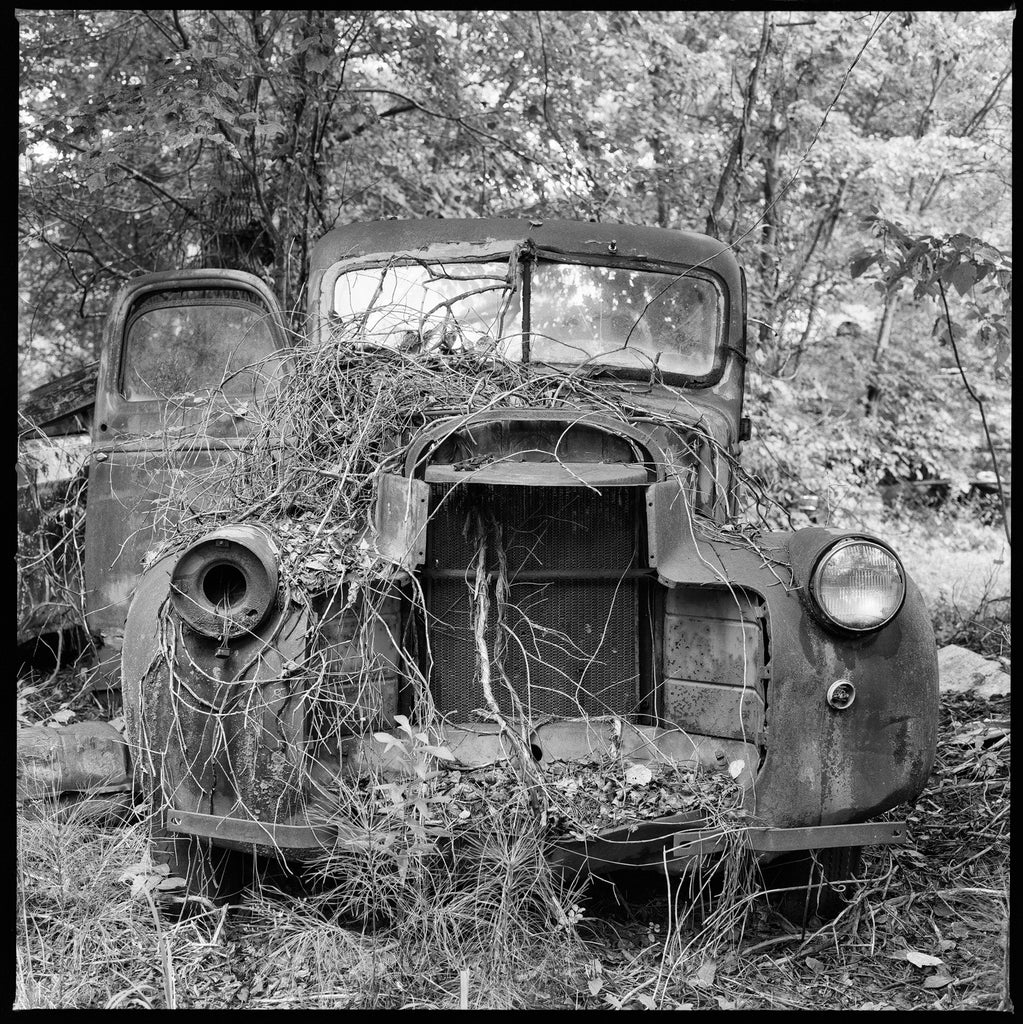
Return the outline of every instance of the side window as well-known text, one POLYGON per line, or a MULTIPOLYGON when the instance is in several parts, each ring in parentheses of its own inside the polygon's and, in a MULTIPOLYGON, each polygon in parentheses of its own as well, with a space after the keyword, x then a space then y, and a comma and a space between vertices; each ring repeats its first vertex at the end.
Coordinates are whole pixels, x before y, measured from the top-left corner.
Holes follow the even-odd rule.
POLYGON ((233 398, 248 396, 261 391, 266 369, 261 365, 276 349, 272 317, 254 297, 240 289, 180 289, 148 293, 133 306, 126 321, 121 370, 121 392, 130 402, 163 398, 201 390, 220 390, 233 398))

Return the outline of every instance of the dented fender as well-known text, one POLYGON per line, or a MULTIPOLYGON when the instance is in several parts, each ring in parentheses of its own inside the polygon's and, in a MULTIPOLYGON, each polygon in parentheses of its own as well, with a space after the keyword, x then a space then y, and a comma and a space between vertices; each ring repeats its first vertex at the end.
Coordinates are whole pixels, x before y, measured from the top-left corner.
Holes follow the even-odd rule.
POLYGON ((291 664, 302 657, 306 618, 304 608, 279 602, 259 629, 231 643, 229 656, 217 656, 219 642, 193 632, 169 609, 171 572, 177 556, 162 559, 142 575, 129 608, 122 652, 122 689, 128 738, 140 786, 152 796, 162 795, 162 809, 274 818, 287 816, 299 787, 294 784, 300 769, 296 756, 301 748, 301 711, 289 677, 291 664))
POLYGON ((938 703, 937 651, 929 616, 917 586, 907 577, 904 605, 887 625, 865 634, 849 634, 824 626, 812 612, 806 582, 820 552, 843 537, 874 537, 854 531, 839 531, 816 527, 789 533, 764 534, 754 539, 722 531, 714 536, 693 516, 674 481, 648 488, 648 523, 652 562, 665 586, 727 585, 758 593, 767 607, 769 637, 766 751, 755 785, 755 817, 773 827, 828 825, 863 820, 916 797, 926 785, 936 752, 938 703), (840 679, 853 683, 857 697, 849 709, 835 710, 825 701, 829 686, 840 679))

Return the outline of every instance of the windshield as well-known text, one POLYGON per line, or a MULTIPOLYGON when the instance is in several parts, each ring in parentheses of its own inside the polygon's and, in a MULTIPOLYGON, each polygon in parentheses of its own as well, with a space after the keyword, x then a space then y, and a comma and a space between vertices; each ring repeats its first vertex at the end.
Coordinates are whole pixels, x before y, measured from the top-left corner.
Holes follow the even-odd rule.
POLYGON ((358 342, 411 352, 465 352, 508 359, 570 364, 595 363, 648 370, 655 364, 663 371, 698 377, 712 372, 722 328, 722 297, 711 279, 689 272, 683 275, 539 260, 501 263, 392 265, 354 270, 339 276, 334 289, 334 317, 339 328, 354 332, 358 342))

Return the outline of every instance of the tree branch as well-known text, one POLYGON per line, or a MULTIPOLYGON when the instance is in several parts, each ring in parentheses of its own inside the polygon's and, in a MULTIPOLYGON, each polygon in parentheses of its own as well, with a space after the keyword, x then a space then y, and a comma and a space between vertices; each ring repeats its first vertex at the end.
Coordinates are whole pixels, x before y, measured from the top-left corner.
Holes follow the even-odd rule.
POLYGON ((773 21, 772 15, 766 10, 763 15, 762 30, 757 53, 747 79, 742 116, 725 165, 719 180, 716 192, 706 219, 706 233, 717 237, 719 227, 719 218, 728 186, 734 172, 740 171, 746 135, 750 127, 752 110, 755 103, 758 78, 770 44, 773 21))
MULTIPOLYGON (((197 211, 164 189, 149 177, 137 169, 117 159, 113 164, 124 171, 131 177, 163 196, 174 205, 187 213, 193 218, 207 226, 208 224, 197 211)), ((43 139, 58 148, 65 147, 84 155, 88 155, 88 150, 66 139, 51 135, 43 134, 43 139)))
POLYGON ((965 374, 954 337, 953 327, 943 283, 939 278, 937 282, 944 311, 948 336, 959 372, 966 390, 978 407, 987 445, 996 479, 1003 518, 1003 525, 1007 540, 1011 548, 1011 536, 1004 492, 995 450, 987 423, 983 401, 973 390, 965 374))
POLYGON ((172 10, 171 12, 174 23, 182 42, 182 49, 186 50, 190 48, 190 43, 187 35, 182 26, 179 18, 179 14, 177 10, 172 10))

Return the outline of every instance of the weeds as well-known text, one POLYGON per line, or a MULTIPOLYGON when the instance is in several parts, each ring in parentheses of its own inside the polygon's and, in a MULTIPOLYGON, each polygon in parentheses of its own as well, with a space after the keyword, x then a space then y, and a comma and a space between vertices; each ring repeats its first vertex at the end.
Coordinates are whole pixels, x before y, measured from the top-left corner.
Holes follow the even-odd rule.
POLYGON ((257 886, 242 907, 211 912, 186 922, 161 921, 164 947, 148 904, 120 877, 144 856, 147 834, 138 823, 111 829, 66 813, 19 819, 16 1007, 165 1007, 170 973, 179 1008, 241 1006, 273 1008, 416 1007, 457 1008, 466 982, 469 1006, 725 1008, 968 1008, 1009 1009, 1007 920, 1011 747, 1008 699, 983 701, 966 694, 943 698, 937 761, 930 784, 909 814, 910 845, 866 852, 864 878, 847 909, 833 923, 804 931, 774 915, 753 887, 745 899, 705 907, 698 894, 714 888, 712 877, 690 883, 624 876, 615 888, 580 890, 537 868, 534 849, 513 842, 517 829, 495 817, 491 846, 477 849, 475 873, 441 870, 418 885, 401 886, 388 866, 397 922, 360 920, 358 904, 341 913, 345 893, 325 879, 311 891, 257 886), (538 918, 502 898, 503 880, 535 893, 545 910, 538 918), (907 950, 942 962, 920 968, 906 958, 907 950), (554 895, 565 912, 551 915, 554 895))
POLYGON ((938 647, 954 644, 968 649, 988 658, 1008 659, 1011 651, 1011 602, 1009 594, 998 595, 993 593, 993 573, 986 578, 980 594, 967 604, 958 598, 954 590, 948 598, 939 600, 931 610, 938 647))

